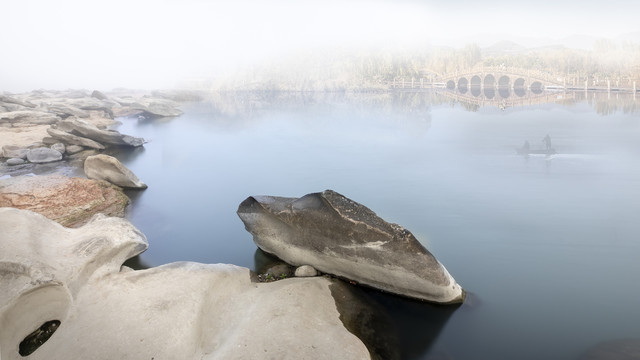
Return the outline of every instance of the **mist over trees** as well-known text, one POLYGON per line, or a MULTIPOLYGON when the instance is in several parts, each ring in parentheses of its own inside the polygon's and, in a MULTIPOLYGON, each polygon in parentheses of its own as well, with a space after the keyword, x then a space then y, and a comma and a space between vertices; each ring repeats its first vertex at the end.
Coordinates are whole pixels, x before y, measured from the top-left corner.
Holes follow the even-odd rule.
POLYGON ((605 38, 595 42, 592 50, 571 49, 559 46, 528 49, 509 42, 501 42, 491 47, 481 48, 476 44, 470 44, 460 48, 442 47, 433 47, 420 50, 393 50, 337 48, 321 52, 315 51, 299 52, 265 63, 240 70, 223 78, 211 79, 199 84, 193 83, 185 86, 205 87, 221 90, 271 90, 294 91, 338 91, 383 89, 396 79, 421 79, 437 81, 438 77, 476 67, 506 66, 540 71, 559 76, 577 84, 585 81, 610 79, 630 84, 632 80, 640 81, 640 45, 632 42, 616 42, 605 38))

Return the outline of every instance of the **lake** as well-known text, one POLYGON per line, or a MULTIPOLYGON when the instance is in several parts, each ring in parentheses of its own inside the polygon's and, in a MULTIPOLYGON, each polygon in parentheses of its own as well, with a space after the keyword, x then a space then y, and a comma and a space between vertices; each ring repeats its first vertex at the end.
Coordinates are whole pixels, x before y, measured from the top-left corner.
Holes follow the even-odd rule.
POLYGON ((433 306, 365 290, 393 319, 395 326, 377 331, 401 338, 402 357, 406 359, 574 359, 594 345, 609 340, 640 337, 640 220, 640 101, 629 94, 551 93, 554 102, 515 107, 465 105, 441 92, 404 92, 361 94, 297 94, 257 93, 215 94, 205 101, 183 105, 184 115, 175 119, 151 120, 123 118, 119 131, 150 140, 143 148, 119 153, 118 158, 150 187, 142 192, 128 192, 134 201, 126 217, 146 234, 151 247, 138 259, 145 267, 186 260, 208 263, 229 263, 254 268, 259 253, 236 213, 238 205, 249 195, 301 196, 330 188, 372 209, 385 220, 406 226, 444 265, 469 294, 469 302, 459 307, 433 306), (543 138, 549 134, 556 155, 518 155, 516 151, 528 140, 532 149, 545 149, 543 138))

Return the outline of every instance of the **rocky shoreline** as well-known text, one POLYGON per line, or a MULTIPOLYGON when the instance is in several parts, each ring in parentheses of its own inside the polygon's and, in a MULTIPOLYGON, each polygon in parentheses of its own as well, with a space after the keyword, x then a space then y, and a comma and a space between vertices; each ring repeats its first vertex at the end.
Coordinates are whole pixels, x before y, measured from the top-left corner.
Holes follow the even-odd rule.
POLYGON ((121 92, 105 94, 99 91, 46 91, 42 90, 21 94, 0 95, 0 157, 4 158, 3 167, 14 166, 29 163, 45 163, 59 161, 66 155, 72 155, 93 150, 102 150, 110 146, 129 146, 136 147, 144 145, 144 139, 122 134, 108 128, 118 123, 113 118, 124 116, 135 116, 142 118, 176 117, 183 113, 179 108, 180 103, 170 99, 198 99, 197 94, 187 93, 192 97, 176 92, 153 92, 152 94, 131 92, 121 92))
POLYGON ((142 252, 149 246, 145 236, 123 217, 129 201, 122 189, 145 189, 147 185, 105 150, 114 147, 142 147, 146 140, 108 129, 119 115, 148 119, 180 116, 179 101, 195 100, 196 93, 156 92, 151 95, 76 91, 58 92, 36 91, 26 94, 0 95, 0 229, 0 275, 8 280, 0 283, 0 317, 5 328, 0 330, 0 358, 68 358, 69 354, 97 359, 128 358, 243 359, 247 358, 378 359, 398 359, 397 339, 383 339, 373 331, 374 323, 387 322, 369 301, 352 291, 357 283, 400 296, 444 304, 463 302, 464 292, 447 271, 404 227, 384 221, 369 209, 331 190, 295 198, 251 196, 239 205, 238 213, 259 248, 280 258, 254 271, 232 265, 183 262, 135 271, 122 264, 142 252), (37 175, 28 172, 43 164, 54 164, 66 159, 83 172, 86 178, 57 174, 37 175), (163 341, 170 332, 172 342, 163 341))
POLYGON ((121 188, 145 189, 146 185, 114 158, 102 153, 114 147, 142 147, 146 140, 109 129, 119 122, 114 118, 127 116, 139 119, 151 119, 180 116, 180 101, 198 100, 198 93, 171 91, 156 91, 151 93, 132 91, 119 91, 106 94, 96 90, 91 92, 83 90, 55 91, 36 90, 28 93, 0 95, 0 205, 36 211, 66 226, 79 226, 85 223, 95 214, 104 213, 113 216, 124 216, 124 210, 129 201, 121 188), (68 164, 69 172, 79 174, 83 171, 86 178, 71 178, 59 175, 31 176, 35 173, 49 174, 58 172, 63 164, 68 164))

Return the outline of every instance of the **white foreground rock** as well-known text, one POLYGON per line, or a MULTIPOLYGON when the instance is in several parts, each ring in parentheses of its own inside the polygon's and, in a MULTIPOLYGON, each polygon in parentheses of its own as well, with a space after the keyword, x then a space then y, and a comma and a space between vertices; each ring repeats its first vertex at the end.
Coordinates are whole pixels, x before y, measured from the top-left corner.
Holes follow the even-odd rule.
POLYGON ((362 342, 343 327, 329 288, 330 281, 324 278, 293 278, 271 283, 251 282, 249 269, 228 265, 211 265, 183 262, 137 271, 121 271, 123 261, 147 249, 147 242, 144 236, 126 220, 98 215, 84 226, 76 229, 66 228, 33 212, 8 208, 0 208, 0 346, 0 357, 4 360, 25 359, 20 354, 20 343, 41 326, 56 320, 59 324, 52 336, 31 354, 28 359, 337 359, 366 359, 370 356, 362 342))

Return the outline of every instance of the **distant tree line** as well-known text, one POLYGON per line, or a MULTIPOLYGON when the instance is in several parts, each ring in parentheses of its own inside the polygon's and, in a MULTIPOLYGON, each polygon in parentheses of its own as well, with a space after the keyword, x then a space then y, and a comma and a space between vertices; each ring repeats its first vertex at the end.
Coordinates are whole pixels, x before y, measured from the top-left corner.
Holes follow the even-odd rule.
POLYGON ((547 48, 507 52, 493 51, 484 53, 478 45, 471 44, 458 49, 452 48, 434 48, 422 50, 388 51, 381 51, 377 49, 334 49, 330 51, 298 53, 285 59, 279 59, 270 63, 257 65, 223 79, 219 79, 213 86, 223 90, 251 90, 330 91, 373 90, 387 88, 388 84, 395 79, 429 79, 437 76, 478 66, 503 66, 545 71, 581 81, 589 79, 633 79, 640 82, 640 45, 631 43, 618 43, 603 39, 596 41, 592 51, 563 48, 547 48))

